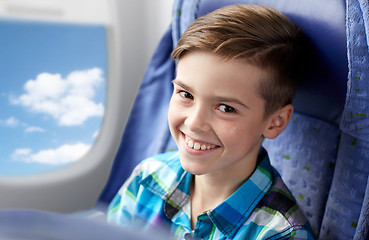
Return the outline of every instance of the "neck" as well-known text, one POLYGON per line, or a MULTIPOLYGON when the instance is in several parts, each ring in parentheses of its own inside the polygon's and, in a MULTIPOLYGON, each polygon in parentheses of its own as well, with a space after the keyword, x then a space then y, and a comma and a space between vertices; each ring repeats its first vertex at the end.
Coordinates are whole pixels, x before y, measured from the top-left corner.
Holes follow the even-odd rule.
POLYGON ((253 173, 256 167, 259 148, 255 148, 256 150, 248 155, 249 160, 245 159, 234 164, 232 164, 227 167, 221 168, 203 175, 195 175, 192 183, 190 195, 191 197, 191 227, 194 228, 197 220, 197 216, 205 212, 213 209, 223 202, 235 192, 253 173))
POLYGON ((223 176, 225 175, 217 176, 213 175, 203 175, 194 177, 193 194, 194 196, 198 197, 205 206, 209 210, 214 208, 221 203, 230 196, 247 180, 248 176, 244 175, 240 177, 228 176, 223 176))
POLYGON ((217 177, 213 174, 209 175, 194 176, 193 183, 191 187, 191 226, 194 230, 197 221, 197 217, 205 212, 213 209, 223 202, 235 192, 248 178, 244 176, 241 178, 236 178, 222 175, 217 177))
POLYGON ((254 151, 256 152, 249 155, 251 160, 244 161, 240 161, 236 164, 231 165, 203 175, 195 175, 194 178, 193 190, 194 190, 193 194, 203 200, 201 202, 213 202, 212 209, 218 205, 230 196, 251 176, 254 171, 256 167, 257 163, 258 152, 254 151))

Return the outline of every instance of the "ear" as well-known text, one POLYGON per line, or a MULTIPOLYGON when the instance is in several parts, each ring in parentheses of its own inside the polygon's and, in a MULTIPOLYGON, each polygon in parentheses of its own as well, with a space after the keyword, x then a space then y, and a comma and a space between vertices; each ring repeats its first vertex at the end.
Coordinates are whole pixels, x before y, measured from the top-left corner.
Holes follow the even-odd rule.
POLYGON ((286 127, 292 116, 292 114, 294 110, 293 106, 290 104, 287 105, 281 108, 268 117, 268 124, 263 134, 265 138, 273 139, 277 137, 286 127))

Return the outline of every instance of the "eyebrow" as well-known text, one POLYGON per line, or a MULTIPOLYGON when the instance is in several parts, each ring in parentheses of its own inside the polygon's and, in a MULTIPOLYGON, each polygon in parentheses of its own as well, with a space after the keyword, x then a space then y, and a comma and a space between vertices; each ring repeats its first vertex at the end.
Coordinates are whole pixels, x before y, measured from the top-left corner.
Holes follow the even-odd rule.
POLYGON ((235 103, 244 107, 245 108, 249 109, 250 108, 238 99, 230 97, 216 97, 216 99, 218 102, 231 103, 235 103))
MULTIPOLYGON (((244 107, 248 109, 249 109, 249 107, 241 101, 239 99, 231 97, 225 97, 219 96, 215 97, 215 99, 217 102, 231 103, 235 103, 244 107)), ((179 86, 185 90, 190 92, 191 93, 195 92, 194 91, 191 87, 182 82, 178 79, 174 79, 173 81, 172 79, 172 83, 179 86)))
POLYGON ((194 91, 191 87, 182 82, 178 79, 174 79, 173 81, 172 79, 172 83, 179 86, 184 89, 188 91, 193 93, 194 91))

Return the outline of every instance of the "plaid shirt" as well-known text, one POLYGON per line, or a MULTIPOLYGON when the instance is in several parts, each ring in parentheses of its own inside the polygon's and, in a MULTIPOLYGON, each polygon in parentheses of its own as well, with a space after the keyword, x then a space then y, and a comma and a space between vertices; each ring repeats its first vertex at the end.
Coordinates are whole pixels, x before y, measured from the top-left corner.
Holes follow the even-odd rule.
POLYGON ((111 203, 108 212, 108 221, 119 225, 128 226, 136 225, 141 229, 149 230, 159 228, 169 228, 176 239, 307 239, 315 239, 312 231, 308 222, 299 208, 295 200, 283 182, 278 173, 270 164, 266 151, 262 148, 259 154, 257 168, 249 179, 232 195, 214 209, 199 215, 195 229, 191 232, 190 213, 190 199, 189 194, 192 175, 181 168, 178 152, 170 152, 147 159, 137 166, 130 177, 122 187, 111 203))

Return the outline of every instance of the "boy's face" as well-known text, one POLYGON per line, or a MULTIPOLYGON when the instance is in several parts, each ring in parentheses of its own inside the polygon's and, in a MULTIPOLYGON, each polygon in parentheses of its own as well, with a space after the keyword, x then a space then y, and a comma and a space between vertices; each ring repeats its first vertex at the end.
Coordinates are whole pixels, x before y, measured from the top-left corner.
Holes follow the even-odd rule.
POLYGON ((256 165, 257 155, 263 139, 263 132, 269 127, 269 120, 264 118, 264 102, 258 94, 257 87, 263 75, 263 71, 243 60, 224 61, 222 57, 199 51, 186 53, 179 61, 177 68, 177 78, 173 80, 174 90, 170 104, 168 116, 170 131, 177 144, 180 154, 181 166, 189 172, 196 175, 211 174, 236 174, 243 171, 252 172, 256 165))

